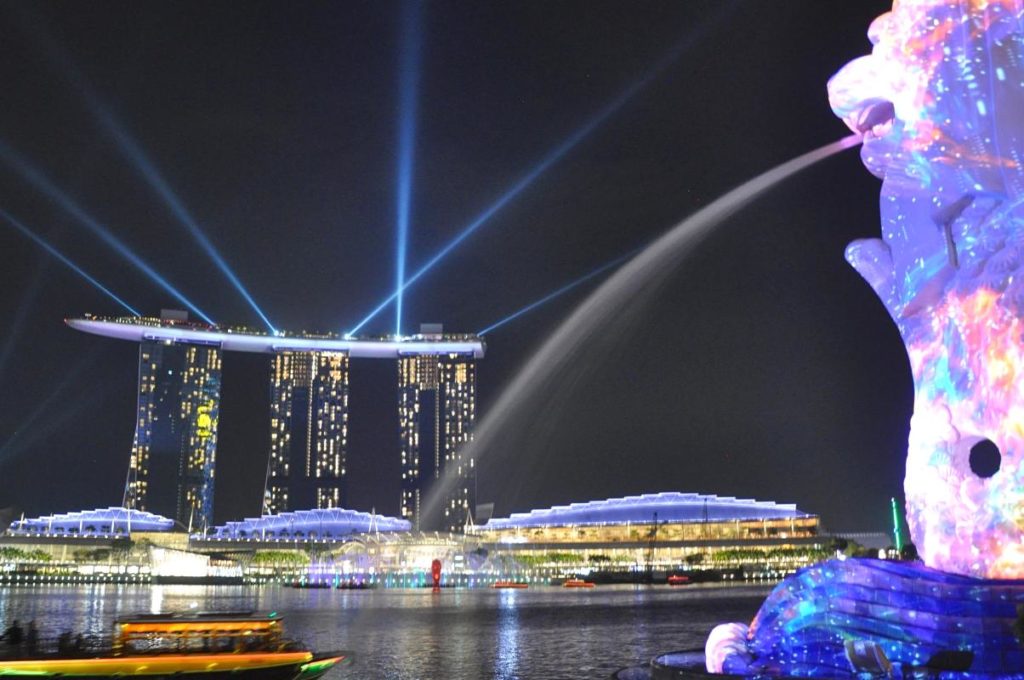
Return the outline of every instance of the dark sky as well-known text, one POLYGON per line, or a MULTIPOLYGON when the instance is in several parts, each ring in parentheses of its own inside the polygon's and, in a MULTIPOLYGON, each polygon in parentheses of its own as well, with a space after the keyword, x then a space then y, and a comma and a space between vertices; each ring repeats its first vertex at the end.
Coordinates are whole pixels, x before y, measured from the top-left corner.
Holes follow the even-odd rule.
MULTIPOLYGON (((26 157, 219 322, 260 322, 145 181, 84 104, 82 86, 93 90, 147 153, 278 327, 337 330, 353 325, 388 293, 394 278, 397 122, 400 4, 387 2, 0 2, 0 138, 26 157)), ((656 237, 733 186, 783 161, 848 133, 828 108, 825 84, 838 67, 869 50, 866 29, 887 3, 807 0, 431 2, 425 4, 409 262, 412 271, 570 135, 709 20, 716 24, 406 294, 406 329, 437 320, 453 331, 476 331, 589 270, 656 237)), ((843 260, 843 247, 854 238, 878 235, 878 183, 849 151, 785 183, 723 225, 691 255, 611 355, 603 353, 587 378, 559 388, 557 417, 535 427, 518 423, 519 455, 480 460, 479 501, 495 500, 498 515, 561 503, 656 491, 695 491, 795 502, 837 529, 883 528, 892 494, 900 497, 912 396, 909 367, 895 328, 868 287, 843 260)), ((136 346, 71 332, 62 318, 121 310, 5 223, 0 226, 0 448, 0 503, 32 514, 119 504, 131 441, 137 364, 136 346)), ((268 444, 267 359, 253 354, 225 356, 217 487, 217 521, 258 511, 268 444)), ((351 378, 350 505, 396 514, 398 463, 395 368, 390 362, 353 361, 351 378)), ((14 173, 0 163, 0 203, 141 311, 180 306, 14 173)), ((542 340, 593 287, 593 283, 492 333, 479 372, 479 404, 483 412, 542 340)), ((394 326, 390 308, 366 329, 384 333, 394 326)))

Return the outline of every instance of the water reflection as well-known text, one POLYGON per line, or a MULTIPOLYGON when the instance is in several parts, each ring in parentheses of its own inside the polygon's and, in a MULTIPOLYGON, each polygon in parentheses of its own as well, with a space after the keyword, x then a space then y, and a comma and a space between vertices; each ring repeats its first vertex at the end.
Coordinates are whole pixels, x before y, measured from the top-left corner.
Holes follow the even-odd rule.
POLYGON ((156 585, 151 587, 149 613, 156 614, 163 612, 163 586, 156 585))
POLYGON ((500 604, 497 627, 497 655, 495 671, 495 678, 505 679, 518 677, 519 647, 519 619, 516 604, 517 589, 501 591, 500 604))
POLYGON ((287 633, 320 650, 352 650, 356 663, 347 670, 332 672, 326 680, 361 678, 396 680, 428 678, 606 678, 618 667, 646 662, 658 652, 703 645, 709 630, 718 622, 750 620, 768 591, 761 587, 710 588, 696 585, 685 589, 605 586, 581 592, 548 587, 506 591, 444 589, 438 594, 426 589, 352 591, 230 587, 160 586, 0 587, 0 631, 16 617, 24 623, 35 618, 44 637, 57 635, 65 629, 92 635, 108 633, 113 618, 143 612, 188 610, 194 601, 204 611, 277 611, 284 617, 287 633))
MULTIPOLYGON (((108 628, 109 623, 106 619, 108 586, 103 583, 87 587, 86 630, 88 634, 97 635, 101 634, 108 628)), ((112 603, 115 607, 117 603, 116 597, 112 603)), ((71 625, 64 628, 70 629, 71 625)), ((67 623, 72 624, 73 620, 67 623)))

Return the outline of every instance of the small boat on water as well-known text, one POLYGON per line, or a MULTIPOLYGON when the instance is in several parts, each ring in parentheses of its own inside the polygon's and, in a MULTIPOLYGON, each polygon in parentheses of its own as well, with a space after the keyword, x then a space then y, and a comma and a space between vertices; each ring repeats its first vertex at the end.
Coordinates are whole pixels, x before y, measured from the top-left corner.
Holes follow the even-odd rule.
POLYGON ((330 589, 334 586, 331 582, 323 581, 312 581, 296 580, 287 584, 289 587, 299 589, 330 589))
POLYGON ((330 580, 316 581, 296 580, 285 584, 289 587, 297 589, 329 589, 356 590, 371 589, 375 586, 364 581, 346 580, 330 580))
POLYGON ((594 588, 595 584, 591 582, 580 579, 567 579, 563 584, 563 588, 581 588, 585 589, 590 588, 594 588))
POLYGON ((69 634, 62 635, 56 646, 38 643, 0 646, 0 678, 58 677, 77 680, 96 680, 132 676, 155 680, 159 678, 186 678, 194 680, 315 680, 337 665, 350 663, 350 654, 343 652, 314 653, 301 644, 284 638, 281 618, 275 614, 260 616, 245 614, 153 615, 116 619, 111 639, 73 644, 69 634))
POLYGON ((528 583, 515 581, 497 581, 490 586, 495 589, 525 589, 529 587, 528 583))
POLYGON ((683 575, 672 575, 667 578, 668 585, 672 586, 687 585, 691 583, 690 577, 683 575))

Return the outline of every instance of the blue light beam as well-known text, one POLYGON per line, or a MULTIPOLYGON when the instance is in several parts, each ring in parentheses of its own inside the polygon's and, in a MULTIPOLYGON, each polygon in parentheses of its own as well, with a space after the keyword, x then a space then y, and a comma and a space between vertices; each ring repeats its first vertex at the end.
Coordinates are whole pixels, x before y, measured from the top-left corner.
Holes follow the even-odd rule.
POLYGON ((152 189, 156 191, 179 222, 183 225, 198 244, 244 299, 263 321, 272 333, 277 333, 276 329, 220 253, 206 235, 189 211, 142 149, 91 91, 81 84, 80 89, 93 113, 116 142, 122 152, 136 167, 152 189))
POLYGON ((638 248, 605 264, 525 306, 515 312, 477 332, 477 336, 482 336, 551 301, 594 278, 627 260, 642 249, 638 248))
POLYGON ((208 323, 214 324, 211 318, 202 311, 149 265, 128 248, 124 243, 84 210, 28 161, 0 139, 0 158, 16 171, 24 179, 59 205, 67 212, 88 228, 104 242, 146 275, 152 281, 208 323))
POLYGON ((428 272, 452 251, 568 153, 610 117, 624 107, 638 92, 655 79, 683 53, 698 41, 718 21, 734 8, 736 2, 721 5, 726 9, 719 9, 714 16, 672 46, 664 56, 641 78, 635 81, 564 141, 555 147, 532 169, 525 174, 509 189, 475 218, 389 296, 385 299, 345 335, 352 336, 396 299, 405 290, 428 272))
POLYGON ((40 253, 40 260, 35 268, 33 275, 28 285, 23 288, 22 299, 10 323, 0 354, 0 376, 3 376, 9 361, 24 329, 29 312, 33 310, 47 267, 46 254, 40 253))
POLYGON ((98 403, 107 396, 111 387, 110 382, 91 387, 89 399, 68 399, 65 393, 69 387, 78 381, 84 371, 94 365, 99 351, 98 347, 89 351, 75 364, 63 374, 63 379, 46 398, 41 401, 31 413, 19 420, 20 425, 0 447, 0 467, 20 456, 28 447, 41 443, 57 432, 61 431, 67 423, 78 417, 86 407, 98 403), (60 408, 55 407, 63 396, 60 408))
POLYGON ((275 328, 193 217, 147 155, 91 87, 71 56, 40 24, 38 20, 23 11, 19 17, 24 29, 32 34, 55 69, 62 74, 83 98, 90 111, 100 124, 114 140, 124 156, 133 163, 143 178, 162 199, 173 215, 194 239, 272 332, 276 332, 275 328))
POLYGON ((399 99, 399 112, 396 222, 397 234, 396 271, 396 336, 401 336, 405 270, 411 205, 412 181, 416 139, 421 39, 420 0, 407 0, 403 5, 400 56, 399 99))
POLYGON ((142 316, 139 312, 64 255, 44 239, 36 234, 21 222, 0 207, 0 216, 24 235, 87 281, 97 289, 119 304, 131 314, 137 317, 142 316))

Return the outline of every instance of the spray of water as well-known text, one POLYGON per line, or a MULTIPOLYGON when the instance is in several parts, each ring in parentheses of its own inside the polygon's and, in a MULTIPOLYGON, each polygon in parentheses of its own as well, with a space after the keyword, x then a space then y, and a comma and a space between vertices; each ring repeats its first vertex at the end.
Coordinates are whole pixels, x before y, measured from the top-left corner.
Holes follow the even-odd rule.
MULTIPOLYGON (((543 394, 546 399, 557 398, 555 384, 572 385, 573 380, 554 381, 571 362, 579 363, 584 350, 594 345, 607 344, 611 334, 608 327, 612 321, 620 328, 627 313, 635 316, 639 307, 637 302, 651 292, 675 270, 679 262, 717 225, 772 187, 816 163, 860 143, 860 135, 851 135, 778 165, 723 195, 664 234, 618 270, 582 303, 573 312, 540 347, 504 390, 478 426, 466 454, 477 461, 497 450, 510 425, 520 423, 525 407, 543 394)), ((434 486, 424 504, 423 516, 433 516, 456 480, 454 475, 446 474, 434 486)))

